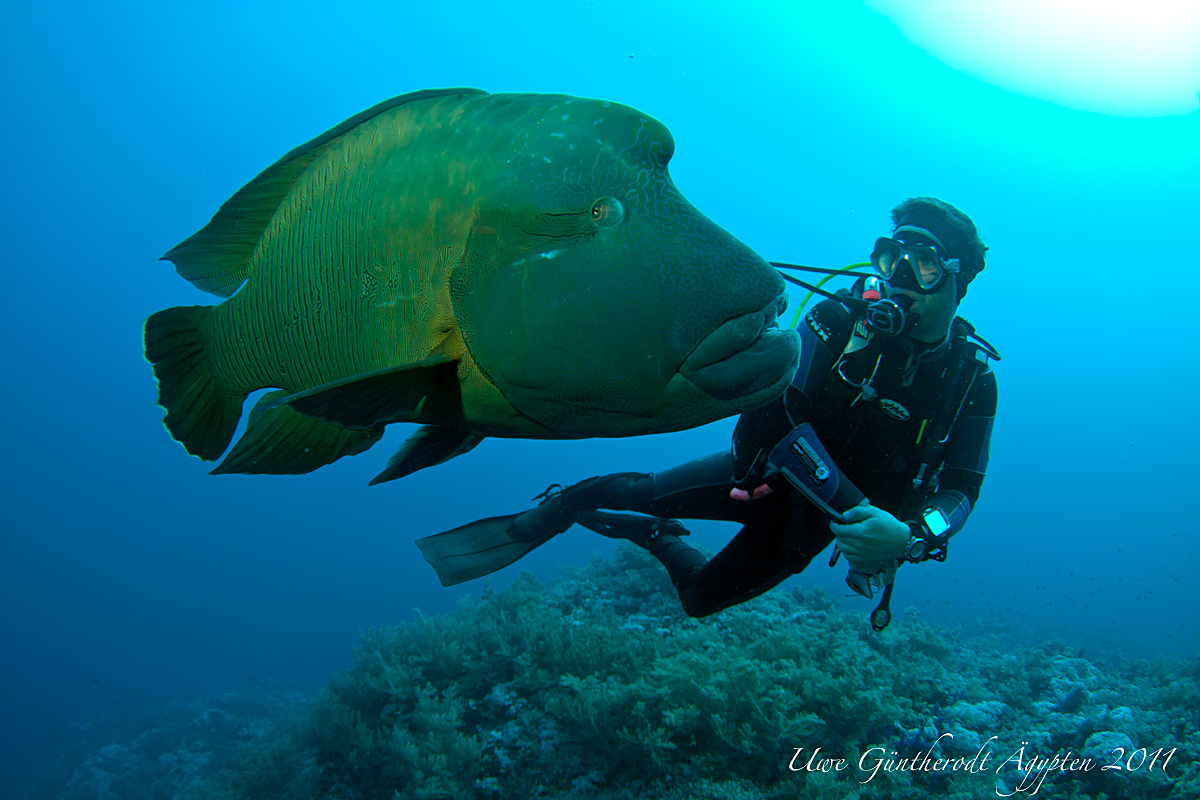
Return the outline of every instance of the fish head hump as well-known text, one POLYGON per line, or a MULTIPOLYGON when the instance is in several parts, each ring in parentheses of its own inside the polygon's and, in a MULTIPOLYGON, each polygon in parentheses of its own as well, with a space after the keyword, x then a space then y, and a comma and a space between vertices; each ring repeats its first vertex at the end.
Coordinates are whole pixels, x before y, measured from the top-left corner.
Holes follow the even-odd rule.
POLYGON ((798 361, 798 336, 775 325, 785 299, 783 280, 762 258, 691 205, 673 183, 666 168, 675 148, 671 134, 659 121, 621 104, 557 95, 491 95, 487 176, 482 175, 474 222, 449 284, 455 317, 472 360, 518 412, 562 437, 621 436, 681 430, 757 407, 784 392, 798 361))

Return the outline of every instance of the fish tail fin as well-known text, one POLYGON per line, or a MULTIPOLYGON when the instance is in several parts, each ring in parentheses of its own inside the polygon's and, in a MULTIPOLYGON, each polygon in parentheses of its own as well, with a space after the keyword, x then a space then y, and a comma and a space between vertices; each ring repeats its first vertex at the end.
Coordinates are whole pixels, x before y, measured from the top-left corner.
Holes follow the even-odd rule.
POLYGON ((241 415, 245 393, 225 390, 217 382, 209 366, 203 330, 204 321, 214 310, 213 306, 170 307, 147 318, 144 329, 145 358, 152 364, 159 388, 158 404, 168 411, 163 421, 173 437, 192 454, 209 461, 217 460, 229 446, 241 415))

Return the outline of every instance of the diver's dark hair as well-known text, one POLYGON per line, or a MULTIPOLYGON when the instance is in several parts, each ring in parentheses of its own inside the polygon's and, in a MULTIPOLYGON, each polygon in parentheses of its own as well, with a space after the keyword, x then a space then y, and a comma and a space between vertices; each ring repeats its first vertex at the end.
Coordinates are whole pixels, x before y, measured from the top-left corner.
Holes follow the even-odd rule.
POLYGON ((938 237, 948 250, 946 256, 960 259, 960 272, 956 280, 959 301, 966 295, 968 283, 985 268, 985 254, 988 249, 980 238, 975 225, 969 217, 955 206, 933 197, 912 197, 905 200, 891 211, 894 232, 903 225, 911 225, 926 229, 938 237))

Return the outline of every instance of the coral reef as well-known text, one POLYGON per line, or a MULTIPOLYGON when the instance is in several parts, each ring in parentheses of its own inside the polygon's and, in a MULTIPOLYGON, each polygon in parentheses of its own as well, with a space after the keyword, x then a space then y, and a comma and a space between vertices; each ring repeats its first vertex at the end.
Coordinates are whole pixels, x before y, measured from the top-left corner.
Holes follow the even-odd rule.
POLYGON ((128 713, 103 724, 82 721, 73 726, 73 737, 42 759, 33 781, 20 793, 23 800, 52 797, 62 800, 153 800, 283 796, 302 797, 311 763, 292 735, 307 723, 310 701, 297 691, 261 684, 249 684, 207 700, 174 704, 149 711, 128 713))
POLYGON ((456 612, 365 633, 350 668, 316 697, 280 703, 260 720, 244 719, 217 705, 119 744, 107 743, 77 767, 59 798, 307 798, 405 800, 552 798, 765 800, 773 798, 892 800, 1039 795, 1050 798, 1200 798, 1200 664, 1168 660, 1124 662, 1086 659, 1057 642, 1017 645, 992 637, 933 629, 910 612, 882 634, 872 633, 862 613, 847 613, 819 590, 778 591, 700 622, 685 616, 659 565, 631 546, 547 586, 524 574, 510 588, 461 603, 456 612))

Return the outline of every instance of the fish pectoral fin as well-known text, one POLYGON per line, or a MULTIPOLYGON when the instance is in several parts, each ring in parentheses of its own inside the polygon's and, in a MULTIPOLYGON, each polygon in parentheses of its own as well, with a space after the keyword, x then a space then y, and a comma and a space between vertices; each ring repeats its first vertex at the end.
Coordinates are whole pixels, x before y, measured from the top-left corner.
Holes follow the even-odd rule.
POLYGON ((376 429, 393 422, 438 423, 452 425, 462 420, 462 402, 457 373, 457 359, 441 355, 431 355, 421 361, 342 379, 289 395, 274 401, 275 406, 288 406, 302 414, 347 428, 363 430, 376 429))
POLYGON ((382 437, 384 430, 352 430, 303 415, 286 406, 279 406, 277 401, 287 393, 282 389, 264 395, 251 411, 246 430, 230 452, 212 474, 304 474, 331 463, 342 457, 363 452, 382 437))
POLYGON ((400 449, 390 458, 385 470, 370 481, 371 485, 401 478, 421 469, 443 463, 472 449, 480 443, 484 437, 459 428, 435 425, 429 425, 421 428, 404 442, 400 449))

